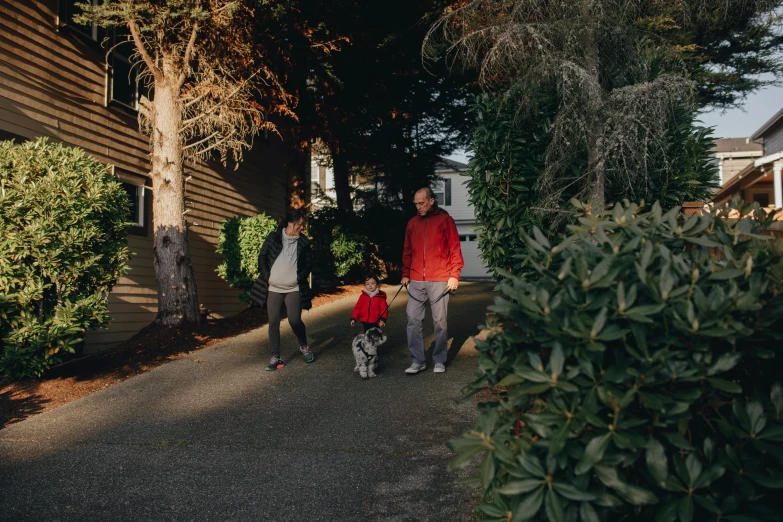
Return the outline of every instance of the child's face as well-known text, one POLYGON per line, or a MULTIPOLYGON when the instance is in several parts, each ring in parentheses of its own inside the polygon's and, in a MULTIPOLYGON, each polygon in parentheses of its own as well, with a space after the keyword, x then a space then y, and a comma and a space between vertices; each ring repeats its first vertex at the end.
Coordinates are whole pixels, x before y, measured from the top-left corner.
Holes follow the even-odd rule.
POLYGON ((371 278, 367 279, 365 283, 365 287, 368 292, 373 292, 377 289, 378 285, 376 280, 371 278))

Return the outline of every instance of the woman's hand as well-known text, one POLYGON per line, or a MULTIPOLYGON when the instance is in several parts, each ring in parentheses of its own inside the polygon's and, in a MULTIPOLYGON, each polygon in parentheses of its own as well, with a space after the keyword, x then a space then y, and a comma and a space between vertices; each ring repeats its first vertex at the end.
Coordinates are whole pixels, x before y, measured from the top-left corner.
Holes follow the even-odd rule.
POLYGON ((350 326, 354 326, 355 324, 355 320, 352 319, 350 322, 350 326))
POLYGON ((379 324, 380 327, 385 327, 386 323, 384 320, 379 320, 378 324, 379 324))

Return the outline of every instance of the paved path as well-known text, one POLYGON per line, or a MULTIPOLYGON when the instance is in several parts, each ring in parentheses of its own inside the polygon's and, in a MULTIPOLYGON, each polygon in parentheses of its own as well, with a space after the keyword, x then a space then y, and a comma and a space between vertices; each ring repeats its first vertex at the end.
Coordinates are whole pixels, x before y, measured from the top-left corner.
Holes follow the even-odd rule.
MULTIPOLYGON (((296 356, 296 342, 286 323, 282 324, 285 370, 265 373, 267 331, 265 327, 232 339, 0 431, 0 520, 137 520, 456 521, 470 519, 471 490, 453 484, 455 476, 445 471, 450 454, 443 442, 471 427, 476 406, 455 401, 476 370, 472 337, 493 295, 490 284, 464 283, 450 303, 451 362, 446 374, 427 372, 411 377, 402 373, 409 363, 405 339, 405 292, 394 302, 378 378, 362 381, 354 371, 349 339, 361 329, 346 327, 355 298, 337 301, 303 314, 317 362, 309 366, 296 356)), ((433 342, 430 316, 425 323, 426 342, 433 342)))

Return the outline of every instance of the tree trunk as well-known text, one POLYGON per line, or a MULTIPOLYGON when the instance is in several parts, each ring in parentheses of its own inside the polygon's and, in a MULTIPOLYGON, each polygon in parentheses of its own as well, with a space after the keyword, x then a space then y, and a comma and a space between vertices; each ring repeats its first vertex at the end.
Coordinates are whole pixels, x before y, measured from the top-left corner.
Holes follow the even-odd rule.
POLYGON ((156 322, 165 325, 177 325, 183 323, 200 323, 200 318, 195 277, 189 253, 184 214, 185 208, 182 152, 179 136, 181 124, 181 111, 178 88, 166 83, 172 81, 172 75, 167 75, 162 85, 155 84, 152 120, 151 156, 153 188, 153 209, 154 237, 153 252, 158 294, 158 311, 156 322))
POLYGON ((338 209, 343 211, 352 212, 353 208, 350 195, 349 168, 347 158, 341 153, 333 153, 333 167, 337 205, 338 209))
POLYGON ((298 147, 290 146, 288 151, 287 174, 287 206, 293 209, 302 209, 307 207, 311 199, 309 187, 310 183, 309 176, 309 154, 298 147))
POLYGON ((592 11, 593 0, 585 0, 583 5, 587 44, 586 49, 586 67, 591 84, 588 89, 588 116, 590 120, 590 129, 588 141, 588 183, 590 183, 590 203, 593 210, 597 212, 603 211, 605 206, 605 157, 601 138, 602 132, 602 125, 601 114, 603 105, 600 78, 600 68, 595 21, 592 11))

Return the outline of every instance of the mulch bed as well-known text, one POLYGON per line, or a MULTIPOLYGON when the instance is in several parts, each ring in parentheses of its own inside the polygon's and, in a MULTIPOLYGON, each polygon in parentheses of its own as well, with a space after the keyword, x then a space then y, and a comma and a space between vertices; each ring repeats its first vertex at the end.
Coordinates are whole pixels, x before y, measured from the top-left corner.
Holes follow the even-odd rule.
MULTIPOLYGON (((29 379, 12 382, 0 380, 0 429, 35 414, 49 410, 152 369, 166 362, 180 358, 191 352, 205 348, 238 335, 266 325, 268 320, 265 308, 250 308, 239 314, 225 319, 208 319, 205 324, 174 327, 150 325, 130 339, 109 350, 70 361, 54 368, 42 379, 29 379)), ((346 285, 329 292, 316 294, 313 300, 313 308, 352 295, 358 295, 364 285, 346 285)))

